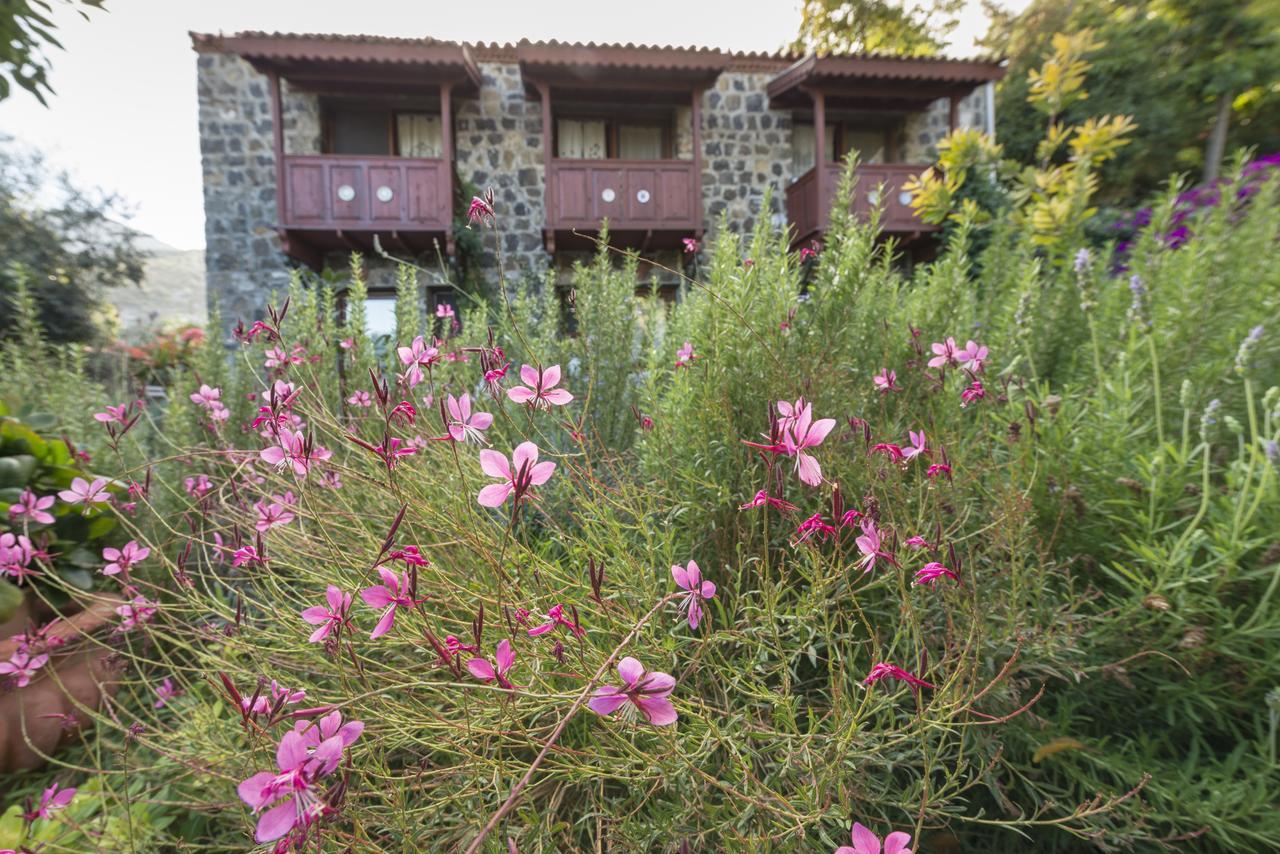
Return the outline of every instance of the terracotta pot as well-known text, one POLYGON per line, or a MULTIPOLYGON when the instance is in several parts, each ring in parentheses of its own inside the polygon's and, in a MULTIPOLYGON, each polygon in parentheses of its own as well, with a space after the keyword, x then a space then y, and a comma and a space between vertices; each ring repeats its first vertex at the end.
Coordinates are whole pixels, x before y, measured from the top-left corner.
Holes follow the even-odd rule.
MULTIPOLYGON (((50 650, 50 660, 27 686, 0 692, 0 773, 36 768, 65 741, 73 738, 76 727, 69 727, 71 715, 80 727, 90 726, 91 720, 76 704, 97 710, 104 694, 113 697, 117 687, 115 671, 106 663, 113 651, 93 638, 102 635, 118 620, 115 611, 122 601, 114 597, 97 597, 82 611, 72 616, 55 619, 44 631, 45 638, 60 638, 64 643, 50 650)), ((18 648, 18 640, 11 638, 0 642, 0 660, 8 660, 18 648)))

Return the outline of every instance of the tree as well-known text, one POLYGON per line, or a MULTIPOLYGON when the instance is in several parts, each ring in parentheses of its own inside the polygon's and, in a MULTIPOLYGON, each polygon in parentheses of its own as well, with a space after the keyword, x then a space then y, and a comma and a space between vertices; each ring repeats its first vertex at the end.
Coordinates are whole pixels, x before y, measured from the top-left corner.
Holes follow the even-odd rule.
POLYGON ((78 189, 64 173, 49 177, 41 159, 0 145, 0 338, 12 333, 16 319, 10 303, 21 279, 36 301, 40 321, 52 342, 92 341, 101 337, 104 331, 101 298, 102 289, 142 281, 144 254, 135 244, 136 233, 119 223, 127 215, 117 197, 78 189))
POLYGON ((1087 116, 1129 115, 1137 125, 1130 145, 1101 167, 1097 199, 1106 204, 1127 205, 1160 188, 1172 172, 1201 171, 1214 159, 1210 144, 1216 126, 1222 146, 1254 146, 1265 152, 1280 150, 1280 124, 1273 120, 1280 107, 1280 81, 1276 76, 1276 62, 1262 48, 1280 34, 1280 17, 1258 17, 1264 5, 1275 6, 1279 0, 1072 0, 1033 0, 1020 15, 1011 15, 989 0, 986 4, 992 23, 983 46, 1009 59, 1009 70, 998 90, 998 136, 1008 156, 1023 163, 1037 162, 1037 147, 1044 136, 1045 114, 1029 104, 1030 70, 1041 66, 1053 51, 1052 38, 1059 33, 1071 35, 1090 28, 1099 44, 1090 54, 1089 99, 1066 107, 1061 119, 1075 124, 1087 116), (1240 22, 1217 42, 1205 29, 1234 16, 1260 29, 1245 39, 1240 22), (1229 79, 1236 85, 1227 121, 1218 122, 1229 79), (1248 74, 1226 74, 1222 68, 1240 65, 1248 74), (1224 56, 1215 55, 1228 41, 1237 46, 1224 56))
POLYGON ((946 45, 948 36, 956 25, 958 13, 964 4, 962 0, 823 0, 804 0, 800 31, 790 47, 796 51, 822 54, 863 53, 888 53, 909 56, 935 55, 946 45))
MULTIPOLYGON (((0 100, 6 99, 11 91, 10 79, 46 105, 46 95, 53 92, 47 77, 51 65, 43 53, 47 47, 62 48, 53 33, 56 28, 51 16, 55 4, 49 0, 0 0, 0 100)), ((82 17, 88 18, 87 11, 79 6, 102 9, 105 0, 60 0, 63 4, 75 6, 82 17)))

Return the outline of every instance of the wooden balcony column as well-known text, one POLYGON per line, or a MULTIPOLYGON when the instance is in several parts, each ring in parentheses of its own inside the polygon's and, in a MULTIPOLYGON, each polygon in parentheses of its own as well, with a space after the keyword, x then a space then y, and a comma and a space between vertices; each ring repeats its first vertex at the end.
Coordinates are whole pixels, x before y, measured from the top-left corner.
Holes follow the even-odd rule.
POLYGON ((321 254, 297 241, 292 241, 284 225, 286 218, 286 210, 287 176, 284 160, 285 153, 282 98, 280 75, 276 69, 270 68, 267 73, 270 94, 272 119, 276 206, 277 235, 281 242, 281 249, 286 255, 298 258, 314 269, 319 269, 322 263, 321 254))
POLYGON ((818 216, 825 217, 829 197, 826 186, 827 174, 825 159, 825 96, 823 92, 817 90, 807 89, 813 103, 814 141, 815 148, 814 161, 814 176, 816 197, 819 208, 818 216))
POLYGON ((701 107, 704 90, 696 87, 692 92, 691 107, 692 141, 694 166, 693 183, 694 216, 695 220, 695 239, 701 241, 703 234, 703 215, 704 203, 702 189, 702 162, 703 156, 701 107))
MULTIPOLYGON (((543 204, 545 212, 549 212, 551 208, 552 179, 554 150, 553 123, 551 109, 551 94, 549 85, 538 80, 535 84, 541 103, 541 119, 543 136, 544 158, 543 204)), ((555 241, 554 230, 547 229, 545 236, 546 246, 548 253, 555 254, 555 241)))
POLYGON ((445 172, 443 181, 447 208, 450 212, 445 229, 446 256, 453 257, 455 248, 452 227, 453 195, 453 126, 451 114, 451 101, 452 83, 440 83, 441 139, 441 155, 444 162, 445 172))

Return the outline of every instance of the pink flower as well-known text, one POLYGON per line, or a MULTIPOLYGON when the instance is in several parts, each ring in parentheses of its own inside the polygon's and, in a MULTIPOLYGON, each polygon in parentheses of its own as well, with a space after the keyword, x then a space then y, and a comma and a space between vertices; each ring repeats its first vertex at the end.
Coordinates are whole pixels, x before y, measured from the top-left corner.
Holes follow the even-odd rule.
POLYGON ((958 364, 959 358, 959 351, 954 338, 948 337, 942 342, 936 342, 931 345, 932 352, 936 355, 928 361, 928 367, 943 367, 958 364))
MULTIPOLYGON (((835 420, 829 418, 812 421, 812 406, 806 403, 795 412, 793 420, 787 426, 783 439, 783 445, 787 454, 796 456, 796 470, 801 481, 811 486, 821 485, 822 480, 821 469, 817 459, 806 453, 806 449, 818 446, 835 426, 835 420)), ((782 413, 785 401, 781 401, 778 408, 782 413)))
POLYGON ((0 571, 17 579, 19 584, 27 577, 40 575, 40 573, 30 568, 30 564, 38 557, 45 558, 49 556, 37 549, 27 536, 8 532, 0 534, 0 571))
POLYGON ((974 380, 971 385, 962 392, 961 397, 962 400, 961 407, 965 408, 971 403, 985 398, 986 394, 985 388, 980 380, 974 380))
POLYGON ((501 483, 491 484, 481 489, 478 495, 478 503, 487 507, 499 507, 513 494, 517 504, 532 487, 542 485, 548 481, 557 466, 553 461, 538 462, 539 450, 533 442, 523 442, 514 449, 510 462, 504 455, 492 450, 486 449, 480 451, 481 468, 488 476, 500 479, 501 483))
POLYGON ((437 305, 436 310, 436 318, 451 318, 455 317, 455 311, 452 306, 442 303, 437 305))
POLYGON ((796 537, 792 545, 797 546, 813 538, 819 541, 829 540, 836 534, 837 530, 834 526, 824 521, 820 513, 816 513, 801 522, 796 531, 796 537))
POLYGON ((358 406, 366 408, 372 406, 372 399, 368 391, 359 390, 350 395, 345 401, 352 406, 358 406))
POLYGON ((275 501, 269 504, 264 500, 259 500, 253 505, 258 517, 255 522, 255 529, 260 532, 265 533, 273 527, 288 524, 294 520, 295 515, 285 507, 275 501))
POLYGON ((352 338, 341 339, 339 343, 340 348, 344 350, 350 350, 356 347, 356 341, 352 338))
POLYGON ((926 540, 923 536, 915 535, 908 538, 904 541, 904 544, 913 548, 920 549, 932 549, 933 545, 926 540))
POLYGON ((776 497, 769 496, 766 490, 759 490, 753 498, 748 502, 739 506, 740 511, 762 506, 771 506, 781 511, 794 511, 798 509, 795 505, 776 497))
POLYGON ((939 577, 946 577, 950 578, 954 581, 958 581, 958 577, 955 572, 938 562, 929 562, 916 572, 914 584, 918 585, 931 586, 939 577))
POLYGON ((527 631, 528 635, 532 637, 536 637, 551 631, 558 625, 566 627, 576 637, 581 637, 586 634, 579 624, 565 616, 563 604, 555 604, 547 613, 548 621, 527 631))
POLYGON ((106 504, 110 499, 110 495, 106 491, 108 481, 104 478, 95 478, 91 483, 78 476, 73 478, 69 489, 60 491, 57 496, 69 505, 82 504, 84 512, 88 512, 91 506, 106 504))
POLYGON ((979 344, 973 340, 969 340, 964 348, 957 353, 957 357, 960 363, 966 365, 968 369, 974 373, 982 373, 989 351, 987 347, 979 344))
POLYGON ((686 237, 682 239, 683 247, 685 254, 695 254, 699 249, 699 243, 696 238, 686 237))
POLYGON ((905 460, 910 460, 918 456, 928 454, 927 441, 924 430, 918 432, 914 431, 909 431, 909 435, 911 444, 902 451, 902 455, 905 460))
POLYGON ((447 635, 443 641, 445 648, 451 656, 456 656, 463 652, 474 652, 478 650, 477 646, 463 643, 455 635, 447 635))
MULTIPOLYGON (((289 836, 297 828, 304 830, 329 810, 318 780, 338 767, 344 748, 359 737, 363 724, 357 729, 337 732, 321 741, 322 729, 309 738, 297 729, 286 732, 278 745, 276 759, 279 772, 262 771, 241 782, 237 794, 256 812, 274 803, 260 818, 256 828, 255 840, 260 843, 271 842, 289 836)), ((315 726, 307 722, 298 722, 303 726, 315 726)), ((276 850, 286 850, 287 840, 285 846, 278 846, 276 850)))
POLYGON ((864 519, 860 524, 862 535, 856 538, 855 542, 860 552, 863 556, 859 562, 863 569, 864 573, 874 570, 877 559, 883 558, 892 563, 893 561, 892 555, 882 550, 882 540, 881 535, 873 519, 864 519))
POLYGON ((411 388, 416 386, 423 381, 422 368, 432 366, 439 358, 438 348, 426 345, 422 336, 417 336, 408 347, 401 346, 397 348, 397 354, 402 364, 408 366, 408 370, 404 375, 411 388))
POLYGON ((472 225, 477 223, 494 227, 496 220, 496 216, 493 206, 493 192, 491 188, 485 192, 484 198, 473 196, 468 212, 468 229, 472 225))
POLYGON ((213 388, 203 383, 197 391, 189 395, 189 399, 194 403, 200 406, 213 409, 223 407, 220 399, 221 393, 221 388, 213 388))
POLYGON ((51 495, 38 498, 30 488, 26 488, 20 494, 17 500, 9 508, 9 515, 11 520, 16 522, 24 517, 32 523, 37 524, 51 524, 55 521, 51 513, 45 512, 55 503, 55 497, 51 495))
POLYGON ((505 639, 498 643, 495 649, 494 665, 484 658, 471 658, 467 663, 467 668, 472 675, 484 682, 496 682, 502 687, 508 690, 514 690, 516 686, 507 678, 507 674, 513 665, 515 658, 510 642, 505 639))
POLYGON ((877 390, 883 393, 901 390, 896 384, 896 372, 890 369, 884 368, 881 373, 874 376, 873 381, 877 390))
POLYGON ((914 687, 935 688, 932 684, 926 682, 898 666, 885 662, 874 664, 867 676, 863 681, 863 685, 871 685, 887 677, 906 682, 914 687))
POLYGON ((306 623, 318 626, 308 639, 312 643, 320 643, 334 630, 340 630, 345 623, 352 603, 351 593, 345 593, 335 585, 328 585, 326 593, 327 606, 313 606, 303 610, 300 615, 306 623))
POLYGON ((703 612, 702 600, 708 600, 714 597, 717 589, 716 585, 708 580, 703 580, 699 566, 692 558, 685 568, 675 564, 670 568, 676 585, 687 592, 683 599, 681 610, 687 610, 687 617, 690 628, 696 630, 702 618, 703 612))
POLYGON ((604 685, 597 689, 588 704, 591 709, 602 716, 610 715, 629 702, 653 725, 662 726, 674 724, 678 716, 669 697, 675 687, 675 679, 665 672, 647 672, 641 663, 633 657, 624 657, 618 664, 617 671, 624 684, 620 686, 604 685))
POLYGON ((904 458, 904 453, 901 447, 893 443, 886 443, 882 442, 874 445, 871 450, 872 453, 883 453, 889 456, 890 460, 895 463, 902 462, 904 458))
POLYGON ((688 367, 694 359, 699 358, 694 352, 693 345, 689 341, 685 341, 683 346, 677 351, 675 365, 676 368, 688 367))
MULTIPOLYGON (((853 826, 851 837, 852 846, 841 846, 836 849, 835 854, 882 854, 881 841, 873 832, 856 821, 853 826)), ((898 831, 888 834, 884 841, 883 854, 912 854, 912 849, 906 847, 911 843, 911 836, 904 832, 898 831)))
POLYGON ((493 424, 493 417, 491 413, 479 412, 472 413, 470 394, 464 393, 457 399, 451 394, 447 396, 446 405, 450 418, 448 429, 449 436, 456 442, 470 441, 480 444, 487 444, 481 434, 493 424))
POLYGON ((35 810, 22 816, 28 821, 33 821, 37 819, 47 819, 51 817, 53 812, 67 807, 77 793, 77 788, 60 789, 59 784, 55 783, 43 791, 39 805, 35 810))
POLYGON ((252 696, 241 697, 241 707, 243 711, 257 715, 265 715, 278 705, 297 704, 306 698, 306 690, 300 690, 292 691, 282 686, 273 678, 270 684, 270 695, 259 691, 256 697, 252 696))
POLYGON ((204 474, 200 474, 194 477, 187 477, 184 481, 184 489, 190 496, 196 499, 202 498, 212 490, 213 485, 208 476, 204 474))
POLYGON ((564 406, 573 400, 573 395, 565 389, 555 389, 561 378, 561 370, 559 365, 554 365, 542 370, 526 364, 521 366, 520 375, 524 386, 516 386, 507 391, 508 398, 517 404, 529 404, 532 408, 549 410, 552 405, 564 406))
POLYGON ((799 253, 800 262, 803 263, 811 259, 816 257, 818 253, 816 249, 810 246, 800 248, 799 253))
POLYGON ((940 476, 944 476, 951 479, 952 469, 948 464, 942 463, 940 464, 934 464, 930 465, 926 473, 930 479, 940 476))
POLYGON ((361 590, 361 597, 368 606, 375 608, 385 608, 384 612, 370 635, 370 639, 375 639, 385 634, 393 627, 397 610, 402 608, 411 609, 417 605, 411 594, 408 572, 398 574, 385 567, 379 567, 378 571, 382 580, 381 584, 371 586, 361 590))
POLYGON ((184 694, 185 692, 174 685, 170 677, 166 677, 156 689, 157 698, 153 704, 154 708, 159 709, 164 707, 168 701, 184 694))
POLYGON ((232 563, 233 567, 238 567, 250 563, 263 563, 264 559, 259 555, 255 547, 251 545, 247 545, 236 549, 233 553, 232 563))
POLYGON ((110 576, 122 573, 127 577, 130 570, 134 564, 143 560, 149 556, 150 552, 149 548, 139 546, 136 541, 131 540, 120 549, 108 547, 103 550, 102 557, 109 562, 101 570, 102 574, 110 576))
MULTIPOLYGON (((305 478, 310 470, 312 455, 320 459, 325 458, 314 453, 300 431, 281 430, 277 436, 278 444, 270 446, 260 451, 260 457, 266 463, 278 469, 290 466, 297 477, 305 478)), ((327 450, 320 448, 326 458, 329 454, 327 450)))
POLYGON ((117 406, 106 405, 106 412, 94 413, 93 418, 97 421, 104 424, 111 423, 118 423, 122 425, 127 425, 129 420, 128 418, 129 404, 117 406))
POLYGON ((31 657, 26 649, 17 649, 8 661, 0 662, 0 675, 16 677, 16 686, 20 688, 27 686, 37 673, 49 660, 49 656, 45 653, 31 657))
POLYGON ((156 605, 141 595, 137 595, 131 602, 123 604, 115 609, 116 613, 122 618, 119 631, 128 631, 151 620, 157 611, 156 605))

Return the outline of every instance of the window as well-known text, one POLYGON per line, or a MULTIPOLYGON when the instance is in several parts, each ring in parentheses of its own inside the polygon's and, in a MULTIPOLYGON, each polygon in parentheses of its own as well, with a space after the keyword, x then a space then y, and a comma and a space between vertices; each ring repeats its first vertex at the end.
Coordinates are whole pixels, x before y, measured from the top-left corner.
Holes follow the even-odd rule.
POLYGON ((606 121, 599 120, 559 119, 557 123, 557 156, 562 158, 583 159, 603 159, 607 157, 606 133, 606 121))
POLYGON ((340 103, 329 106, 325 113, 325 153, 370 156, 439 157, 443 154, 441 118, 438 114, 419 110, 401 111, 384 108, 370 108, 340 103))
POLYGON ((396 330, 396 298, 394 293, 370 293, 365 301, 366 323, 366 330, 370 337, 375 339, 383 335, 394 337, 396 330))
POLYGON ((638 107, 624 115, 591 115, 600 108, 587 104, 579 107, 583 114, 558 117, 555 122, 555 156, 564 159, 610 159, 655 160, 675 157, 675 110, 668 108, 659 109, 638 107))
MULTIPOLYGON (((852 153, 856 153, 860 163, 869 164, 895 162, 894 142, 896 135, 892 130, 875 126, 876 117, 869 119, 857 119, 845 121, 830 121, 825 125, 826 139, 824 157, 826 163, 831 164, 839 163, 852 153)), ((814 167, 814 125, 807 123, 793 124, 792 139, 792 179, 798 178, 814 167)))

